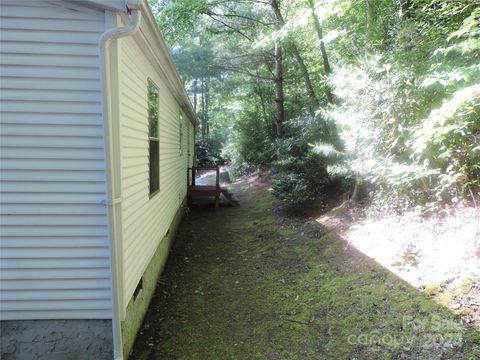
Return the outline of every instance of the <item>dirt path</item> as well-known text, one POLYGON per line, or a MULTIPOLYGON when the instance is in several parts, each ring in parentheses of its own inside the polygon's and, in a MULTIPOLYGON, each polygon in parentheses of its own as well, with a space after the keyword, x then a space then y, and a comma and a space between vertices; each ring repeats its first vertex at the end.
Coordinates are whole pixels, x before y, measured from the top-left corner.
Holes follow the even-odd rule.
POLYGON ((338 236, 312 221, 286 218, 274 214, 267 186, 254 179, 234 185, 234 191, 241 204, 238 208, 193 210, 183 224, 137 341, 131 360, 176 359, 198 360, 238 359, 480 359, 480 334, 464 325, 452 314, 365 256, 346 246, 338 236))

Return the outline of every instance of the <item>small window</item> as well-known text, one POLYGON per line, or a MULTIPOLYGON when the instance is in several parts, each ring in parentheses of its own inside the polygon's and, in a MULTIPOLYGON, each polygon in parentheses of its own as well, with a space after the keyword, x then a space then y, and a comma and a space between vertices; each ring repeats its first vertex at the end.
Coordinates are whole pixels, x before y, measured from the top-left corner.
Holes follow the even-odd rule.
POLYGON ((187 135, 186 133, 187 149, 187 157, 189 161, 190 159, 190 154, 191 156, 190 147, 190 130, 188 122, 186 128, 187 135))
POLYGON ((183 117, 182 113, 180 113, 179 122, 179 155, 182 156, 183 154, 183 117))
POLYGON ((143 277, 142 277, 136 287, 134 291, 133 297, 134 301, 141 295, 143 288, 143 277))
POLYGON ((149 135, 149 193, 150 197, 156 194, 159 190, 159 142, 158 126, 159 118, 159 91, 157 86, 150 80, 148 80, 148 113, 149 135))

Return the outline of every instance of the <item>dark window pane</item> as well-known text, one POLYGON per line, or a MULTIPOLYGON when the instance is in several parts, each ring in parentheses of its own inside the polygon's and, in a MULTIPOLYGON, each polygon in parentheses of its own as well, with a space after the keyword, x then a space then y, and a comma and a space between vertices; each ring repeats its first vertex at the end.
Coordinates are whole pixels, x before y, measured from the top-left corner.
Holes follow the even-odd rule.
POLYGON ((149 194, 151 195, 159 190, 159 140, 149 140, 149 177, 150 181, 149 186, 149 194))
POLYGON ((182 121, 183 123, 183 119, 181 116, 180 120, 179 129, 179 154, 182 155, 183 155, 183 126, 182 121))

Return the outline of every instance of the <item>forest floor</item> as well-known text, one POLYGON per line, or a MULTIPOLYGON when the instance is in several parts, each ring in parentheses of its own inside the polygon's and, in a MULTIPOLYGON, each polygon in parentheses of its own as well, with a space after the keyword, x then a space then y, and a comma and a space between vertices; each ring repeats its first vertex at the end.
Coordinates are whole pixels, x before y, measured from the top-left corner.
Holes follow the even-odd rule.
MULTIPOLYGON (((292 217, 278 210, 269 192, 269 184, 262 178, 253 176, 234 183, 231 187, 241 206, 216 209, 193 209, 182 225, 130 358, 136 360, 177 359, 198 360, 237 359, 369 359, 480 359, 480 333, 471 319, 474 315, 462 320, 462 313, 437 299, 439 289, 421 291, 351 245, 357 240, 344 240, 339 234, 347 235, 344 226, 332 225, 332 217, 292 217)), ((479 284, 466 281, 459 285, 465 291, 464 298, 479 284)))

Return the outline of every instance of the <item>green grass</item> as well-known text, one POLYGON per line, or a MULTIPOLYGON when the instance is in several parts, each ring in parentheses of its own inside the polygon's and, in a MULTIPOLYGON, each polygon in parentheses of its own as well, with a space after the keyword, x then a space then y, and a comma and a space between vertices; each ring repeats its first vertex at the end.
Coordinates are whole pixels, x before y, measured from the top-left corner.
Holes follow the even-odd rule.
POLYGON ((428 294, 421 293, 360 253, 345 249, 338 235, 314 224, 307 225, 300 220, 288 220, 275 217, 272 211, 272 198, 262 186, 241 194, 242 208, 192 213, 180 235, 186 245, 174 256, 179 260, 167 267, 166 286, 157 290, 171 293, 167 298, 157 297, 147 318, 144 334, 137 343, 136 354, 151 346, 151 359, 399 359, 468 359, 479 355, 479 332, 462 324, 455 315, 432 299, 433 290, 428 294), (320 234, 316 239, 308 234, 320 234), (201 229, 192 233, 191 228, 201 229), (158 322, 158 315, 164 320, 158 322))

